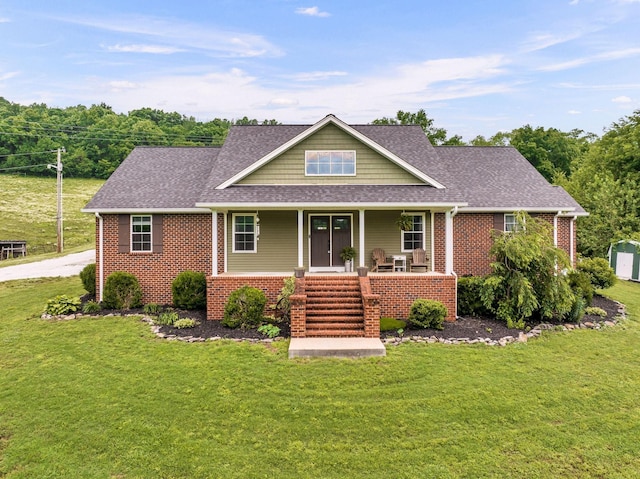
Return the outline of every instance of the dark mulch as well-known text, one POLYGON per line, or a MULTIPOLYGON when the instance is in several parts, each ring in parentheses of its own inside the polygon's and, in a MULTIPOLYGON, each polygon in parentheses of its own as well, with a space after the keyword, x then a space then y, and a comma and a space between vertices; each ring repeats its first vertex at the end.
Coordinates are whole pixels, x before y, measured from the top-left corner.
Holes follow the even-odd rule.
MULTIPOLYGON (((454 322, 445 322, 444 330, 424 329, 414 329, 408 326, 403 332, 403 336, 414 336, 446 338, 487 338, 495 340, 508 336, 517 337, 520 330, 507 328, 505 323, 492 318, 478 317, 460 317, 454 322)), ((265 339, 265 336, 254 329, 233 329, 223 326, 220 321, 210 321, 206 319, 206 312, 197 310, 175 310, 181 318, 191 318, 196 320, 200 323, 194 328, 178 329, 168 326, 161 326, 160 332, 166 335, 174 335, 178 337, 186 337, 242 339, 265 339)), ((607 317, 603 319, 597 316, 585 315, 580 322, 585 323, 589 322, 596 323, 615 318, 618 314, 618 303, 602 296, 596 295, 593 300, 592 306, 601 308, 607 312, 607 317)), ((125 311, 102 310, 99 314, 103 315, 112 314, 143 314, 142 308, 133 310, 125 311)), ((290 337, 290 329, 287 323, 277 324, 281 328, 280 337, 290 337)), ((381 337, 391 337, 398 336, 397 331, 382 332, 381 337)), ((534 327, 538 323, 530 323, 528 327, 534 327)))

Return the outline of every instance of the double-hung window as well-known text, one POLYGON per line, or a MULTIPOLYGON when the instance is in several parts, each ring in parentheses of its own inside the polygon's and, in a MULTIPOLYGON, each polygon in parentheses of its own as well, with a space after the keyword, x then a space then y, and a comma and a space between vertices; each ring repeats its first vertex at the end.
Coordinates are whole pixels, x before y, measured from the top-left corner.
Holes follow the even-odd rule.
POLYGON ((305 151, 305 176, 355 176, 356 172, 356 152, 351 150, 341 151, 325 151, 314 150, 310 151, 305 151))
POLYGON ((152 252, 152 219, 151 215, 131 215, 131 251, 136 252, 152 252))
POLYGON ((233 214, 233 253, 255 253, 257 250, 257 218, 255 214, 233 214))
POLYGON ((424 248, 425 230, 425 217, 422 213, 417 215, 412 215, 413 224, 411 230, 402 231, 402 252, 410 252, 417 248, 424 248))
POLYGON ((517 232, 521 230, 522 226, 518 223, 516 214, 504 214, 504 232, 517 232))

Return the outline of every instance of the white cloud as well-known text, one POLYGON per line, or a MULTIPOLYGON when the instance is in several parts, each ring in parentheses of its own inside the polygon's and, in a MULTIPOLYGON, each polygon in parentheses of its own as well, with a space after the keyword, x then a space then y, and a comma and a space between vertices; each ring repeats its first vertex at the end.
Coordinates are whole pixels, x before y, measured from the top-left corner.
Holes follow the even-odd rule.
POLYGON ((315 72, 304 72, 288 76, 290 78, 296 81, 303 82, 309 82, 326 80, 333 77, 342 77, 347 75, 347 72, 339 71, 317 71, 315 72))
POLYGON ((565 70, 596 62, 616 60, 640 55, 640 48, 628 48, 630 49, 617 50, 606 52, 596 55, 574 59, 569 61, 552 64, 541 67, 537 70, 544 71, 558 71, 565 70))
POLYGON ((268 102, 264 107, 267 108, 277 109, 297 106, 300 102, 298 100, 287 98, 274 98, 268 102))
POLYGON ((10 23, 11 20, 9 18, 5 17, 0 17, 0 23, 10 23))
POLYGON ((120 92, 126 90, 131 90, 137 88, 137 86, 135 83, 127 81, 112 81, 107 84, 112 92, 120 92))
POLYGON ((231 57, 254 57, 263 56, 274 57, 284 55, 280 49, 259 35, 201 26, 197 24, 178 20, 153 17, 127 15, 118 17, 108 18, 72 17, 58 18, 58 20, 83 26, 131 35, 137 37, 146 37, 151 40, 173 45, 178 49, 197 49, 214 56, 231 57))
POLYGON ((329 17, 331 14, 327 12, 320 11, 318 7, 316 6, 312 6, 314 7, 303 7, 296 9, 296 13, 298 14, 310 16, 323 17, 329 17))
POLYGON ((14 77, 18 75, 20 73, 16 71, 12 72, 0 73, 0 81, 4 81, 14 77))
POLYGON ((582 114, 582 112, 578 110, 569 110, 567 113, 570 115, 578 115, 582 114))
POLYGON ((615 103, 624 104, 630 103, 633 101, 630 97, 626 96, 620 96, 613 98, 611 101, 615 103))
POLYGON ((134 53, 166 54, 171 54, 184 51, 184 50, 179 48, 156 45, 133 44, 125 45, 115 44, 117 45, 106 46, 107 50, 111 52, 134 53))

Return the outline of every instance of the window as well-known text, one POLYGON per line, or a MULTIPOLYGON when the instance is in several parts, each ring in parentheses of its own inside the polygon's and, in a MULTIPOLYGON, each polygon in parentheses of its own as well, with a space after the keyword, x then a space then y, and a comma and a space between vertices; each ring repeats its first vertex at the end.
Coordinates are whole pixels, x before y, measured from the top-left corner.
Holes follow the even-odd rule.
POLYGON ((233 214, 233 253, 238 252, 255 253, 257 250, 256 246, 257 234, 257 215, 247 215, 233 214))
POLYGON ((356 173, 356 151, 305 151, 305 174, 308 176, 354 176, 356 173))
POLYGON ((521 226, 518 223, 517 218, 515 214, 505 214, 504 217, 504 231, 507 232, 516 232, 521 230, 521 226))
POLYGON ((151 215, 147 215, 143 216, 131 216, 131 251, 136 252, 148 252, 152 251, 152 219, 151 215))
POLYGON ((421 213, 420 215, 413 215, 413 225, 411 230, 402 231, 402 252, 410 252, 417 248, 424 248, 425 218, 421 213))

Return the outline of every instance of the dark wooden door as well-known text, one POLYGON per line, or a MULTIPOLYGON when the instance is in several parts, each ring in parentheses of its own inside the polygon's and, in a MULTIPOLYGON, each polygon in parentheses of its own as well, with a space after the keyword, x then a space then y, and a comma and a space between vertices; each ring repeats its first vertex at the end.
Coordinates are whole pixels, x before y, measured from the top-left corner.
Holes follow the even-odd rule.
POLYGON ((344 261, 341 259, 340 254, 344 247, 351 246, 351 233, 350 216, 332 216, 332 266, 344 266, 344 261))
POLYGON ((331 266, 330 258, 331 238, 331 231, 330 216, 311 216, 311 267, 327 267, 331 266))

